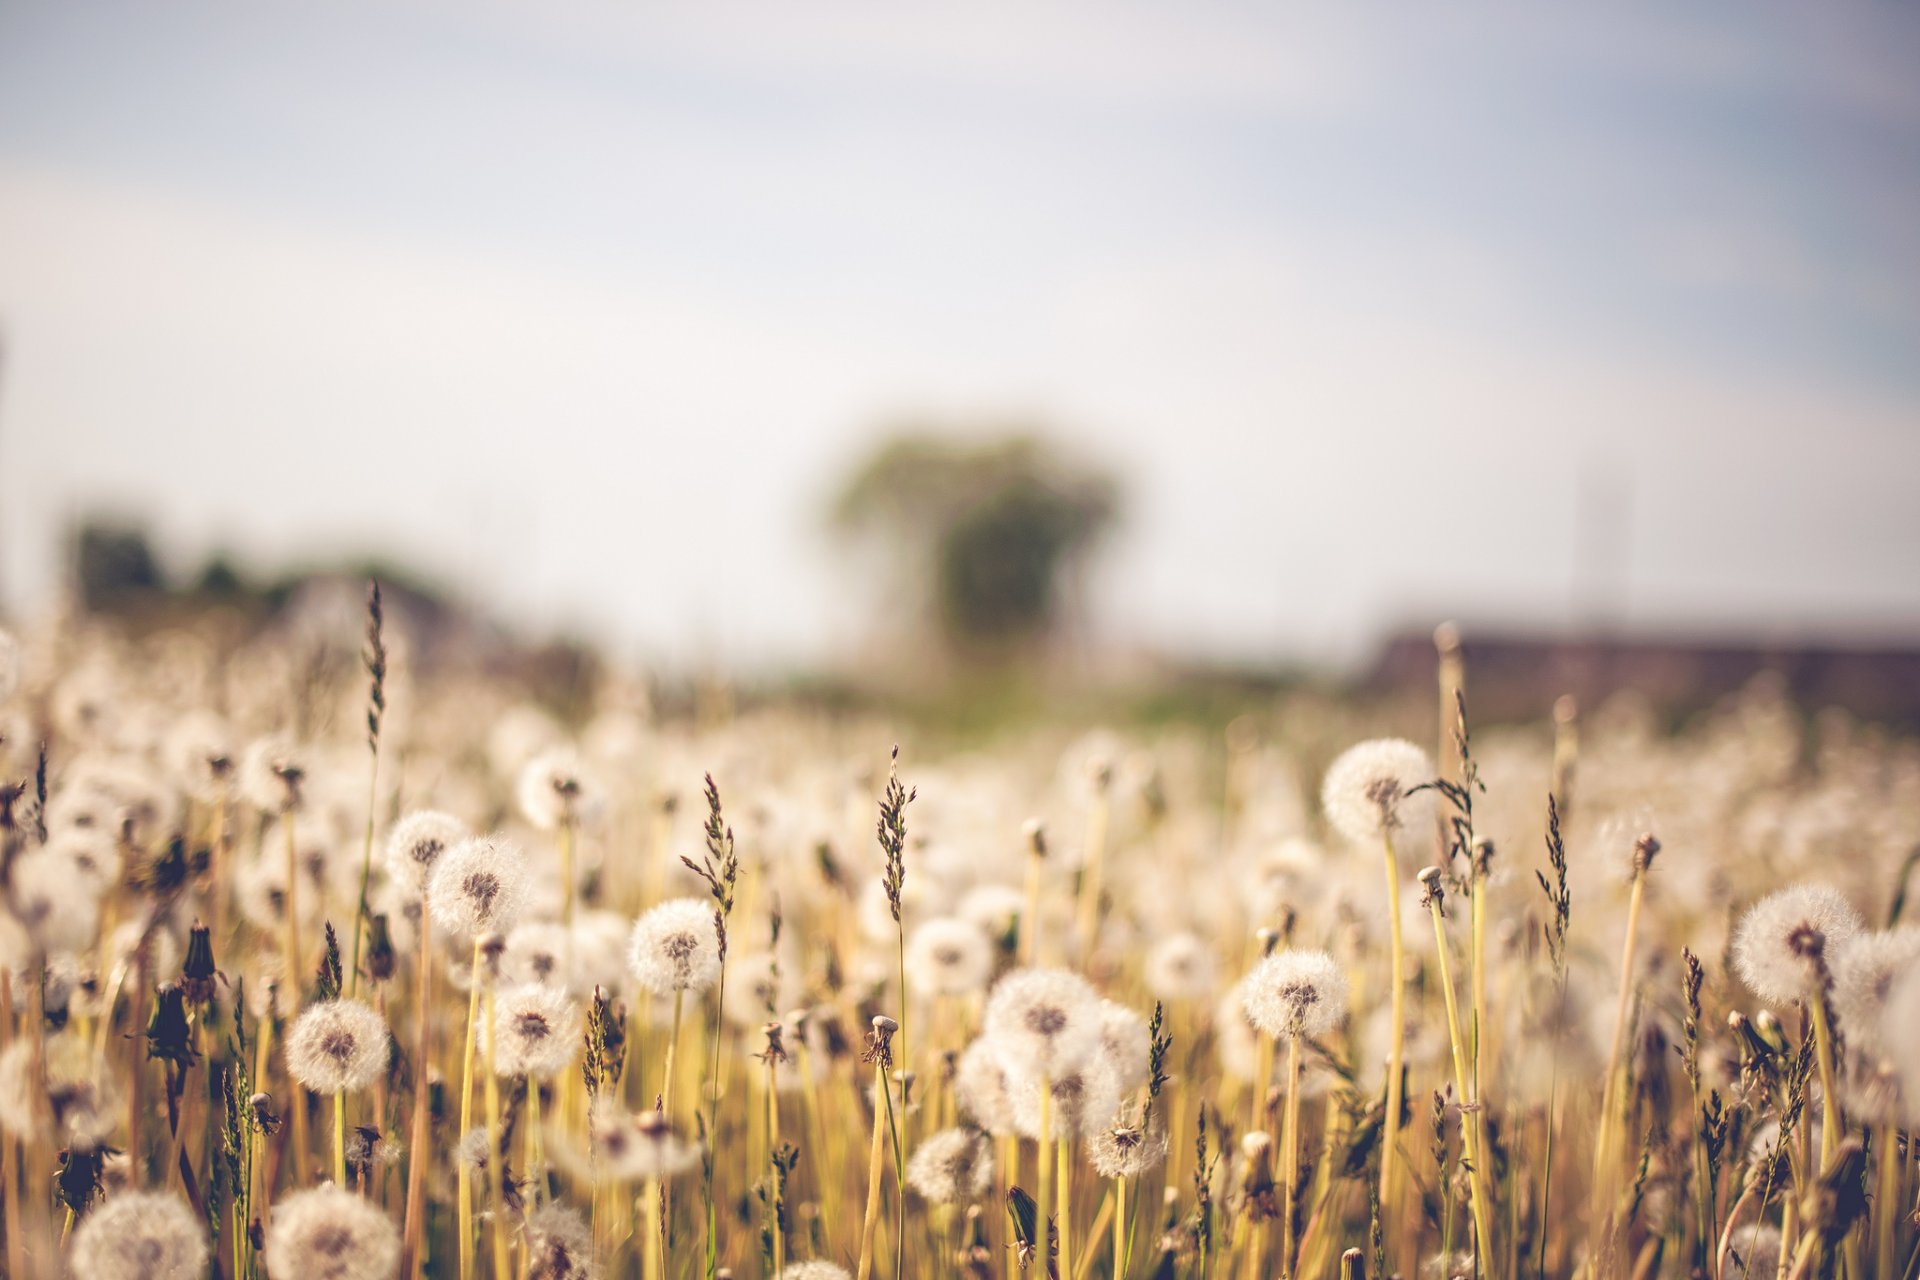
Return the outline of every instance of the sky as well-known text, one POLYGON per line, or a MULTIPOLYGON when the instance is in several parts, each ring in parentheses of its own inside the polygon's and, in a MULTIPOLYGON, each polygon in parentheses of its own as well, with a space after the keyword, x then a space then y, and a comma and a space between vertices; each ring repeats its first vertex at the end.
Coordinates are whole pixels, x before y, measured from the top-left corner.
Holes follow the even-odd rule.
POLYGON ((1480 625, 1864 639, 1920 636, 1920 8, 1846 3, 1561 6, 1212 3, 667 3, 344 0, 317 4, 8 2, 0 11, 0 596, 19 612, 47 600, 67 525, 96 509, 142 517, 180 566, 219 549, 258 569, 370 549, 400 556, 527 628, 573 628, 655 661, 819 665, 851 651, 876 603, 822 525, 833 488, 889 421, 1038 422, 1126 479, 1126 520, 1094 577, 1093 632, 1111 645, 1229 661, 1357 660, 1387 628, 1454 617, 1480 625))

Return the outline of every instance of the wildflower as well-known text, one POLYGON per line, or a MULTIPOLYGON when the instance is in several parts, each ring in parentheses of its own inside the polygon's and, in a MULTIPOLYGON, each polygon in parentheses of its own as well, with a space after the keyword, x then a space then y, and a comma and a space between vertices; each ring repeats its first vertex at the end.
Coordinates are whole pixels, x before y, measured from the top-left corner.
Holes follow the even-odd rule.
POLYGON ((983 1131, 967 1128, 950 1128, 933 1134, 922 1140, 907 1164, 907 1184, 928 1203, 945 1204, 978 1200, 986 1194, 992 1182, 993 1166, 990 1140, 983 1131))
POLYGON ((1427 792, 1413 793, 1413 789, 1431 781, 1436 773, 1426 751, 1404 739, 1375 739, 1356 744, 1334 760, 1326 773, 1322 790, 1322 805, 1329 823, 1343 836, 1356 843, 1373 843, 1403 827, 1419 827, 1430 810, 1427 792))
POLYGON ((210 1247, 205 1227, 182 1197, 168 1193, 129 1191, 114 1195, 85 1217, 73 1237, 68 1263, 70 1274, 90 1280, 197 1280, 205 1274, 210 1247))
POLYGON ((388 1026, 380 1014, 364 1002, 349 998, 313 1003, 298 1016, 286 1038, 285 1052, 289 1072, 299 1084, 317 1094, 356 1093, 372 1086, 387 1069, 390 1055, 388 1026))
POLYGON ((547 751, 530 760, 519 772, 516 793, 520 810, 529 823, 541 830, 554 830, 566 822, 573 822, 594 800, 597 789, 587 775, 577 754, 569 749, 561 748, 547 751))
POLYGON ((1216 967, 1213 952, 1203 940, 1191 932, 1181 931, 1159 940, 1148 952, 1144 962, 1143 977, 1149 991, 1157 998, 1168 1001, 1202 1000, 1214 990, 1216 967))
POLYGON ((550 1203, 530 1212, 524 1224, 527 1252, 524 1274, 527 1280, 591 1280, 600 1273, 593 1263, 591 1235, 587 1225, 577 1209, 550 1203))
POLYGON ((550 1078, 565 1068, 583 1045, 583 1021, 580 1006, 565 993, 550 986, 526 984, 506 994, 498 1003, 497 1064, 500 1075, 550 1078))
POLYGON ((428 880, 428 904, 435 924, 456 937, 470 939, 509 928, 521 909, 527 890, 527 870, 523 854, 510 842, 490 837, 470 838, 446 850, 438 859, 428 880))
POLYGON ((246 800, 264 813, 276 816, 299 807, 307 771, 302 757, 290 739, 276 735, 254 741, 242 756, 237 773, 239 789, 246 800))
POLYGON ((978 927, 966 921, 949 917, 926 920, 914 929, 908 941, 906 956, 910 990, 949 996, 968 995, 985 988, 992 972, 993 955, 990 943, 978 927))
POLYGON ((629 950, 629 969, 643 988, 659 996, 680 992, 703 992, 720 978, 721 966, 713 909, 698 899, 684 898, 661 903, 642 916, 633 928, 629 950))
POLYGON ((408 887, 416 895, 425 894, 434 866, 448 850, 472 837, 465 824, 449 814, 432 810, 417 810, 406 815, 392 828, 385 845, 385 864, 388 874, 394 882, 408 887))
POLYGON ((1241 991, 1246 1016, 1261 1030, 1272 1036, 1316 1038, 1332 1030, 1345 1019, 1348 994, 1348 981, 1338 964, 1326 952, 1290 950, 1266 958, 1248 977, 1241 991))
POLYGON ((1090 985, 1080 976, 1064 970, 1020 969, 1005 976, 994 986, 985 1010, 983 1025, 1007 1069, 1037 1076, 1057 1077, 1067 1074, 1098 1047, 1101 1031, 1100 1000, 1090 985))
POLYGON ((1830 967, 1839 950, 1850 943, 1862 928, 1861 919, 1841 893, 1827 886, 1808 883, 1778 891, 1751 907, 1737 926, 1731 944, 1732 962, 1748 986, 1763 999, 1773 1003, 1787 1003, 1808 997, 1830 979, 1830 967))
POLYGON ((266 1235, 264 1255, 270 1277, 277 1280, 391 1280, 399 1265, 400 1235, 392 1222, 373 1202, 333 1185, 293 1193, 274 1205, 266 1235))

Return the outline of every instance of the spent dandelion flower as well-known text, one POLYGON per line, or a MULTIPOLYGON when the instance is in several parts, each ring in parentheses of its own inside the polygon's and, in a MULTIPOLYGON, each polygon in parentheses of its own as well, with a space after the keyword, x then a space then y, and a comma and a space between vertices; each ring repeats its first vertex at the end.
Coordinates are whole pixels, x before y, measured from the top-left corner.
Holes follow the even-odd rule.
POLYGON ((74 1234, 67 1261, 71 1275, 89 1280, 199 1280, 206 1272, 210 1243, 205 1225, 182 1197, 171 1193, 127 1191, 112 1196, 86 1216, 74 1234))
POLYGON ((270 1280, 392 1280, 399 1266, 401 1239, 393 1223, 373 1202, 336 1186, 327 1185, 292 1193, 274 1205, 265 1236, 264 1256, 270 1280))

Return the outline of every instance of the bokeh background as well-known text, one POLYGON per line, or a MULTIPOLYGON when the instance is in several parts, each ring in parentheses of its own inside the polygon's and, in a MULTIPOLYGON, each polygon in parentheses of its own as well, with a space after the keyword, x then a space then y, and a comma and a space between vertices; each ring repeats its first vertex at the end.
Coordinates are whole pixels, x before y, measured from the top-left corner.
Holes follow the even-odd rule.
POLYGON ((860 675, 1034 659, 1058 676, 1201 669, 1375 671, 1446 616, 1502 644, 1912 657, 1920 608, 1920 9, 1900 5, 846 4, 413 3, 10 3, 0 22, 0 598, 16 617, 48 607, 84 567, 128 582, 230 590, 326 566, 385 565, 529 637, 575 636, 661 670, 860 675))

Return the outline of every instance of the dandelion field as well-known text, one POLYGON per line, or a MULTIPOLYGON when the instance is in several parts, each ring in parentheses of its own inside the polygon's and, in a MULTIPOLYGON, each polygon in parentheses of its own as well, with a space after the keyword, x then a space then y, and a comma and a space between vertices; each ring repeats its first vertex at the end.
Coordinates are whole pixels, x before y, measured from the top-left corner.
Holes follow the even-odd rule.
POLYGON ((1135 1277, 1912 1276, 1920 1266, 1920 1167, 1907 1137, 1920 1091, 1920 931, 1904 908, 1920 827, 1920 743, 1839 713, 1801 710, 1761 682, 1672 731, 1633 700, 1542 708, 1534 724, 1472 724, 1470 673, 1447 648, 1428 704, 1386 709, 1303 695, 1250 704, 1227 728, 1042 726, 931 752, 882 719, 781 704, 710 716, 654 715, 638 686, 609 676, 561 718, 508 673, 456 660, 419 672, 374 593, 361 627, 328 637, 176 631, 133 637, 70 619, 0 637, 0 1220, 7 1277, 535 1277, 1135 1277))

